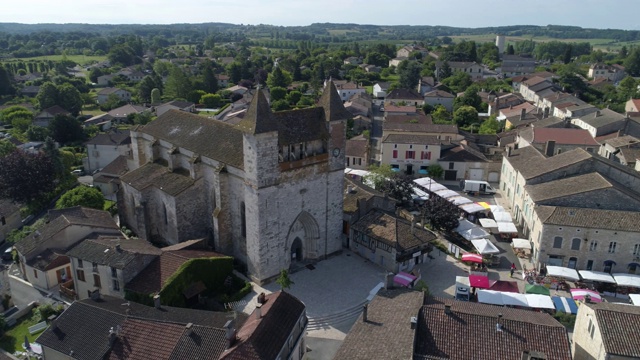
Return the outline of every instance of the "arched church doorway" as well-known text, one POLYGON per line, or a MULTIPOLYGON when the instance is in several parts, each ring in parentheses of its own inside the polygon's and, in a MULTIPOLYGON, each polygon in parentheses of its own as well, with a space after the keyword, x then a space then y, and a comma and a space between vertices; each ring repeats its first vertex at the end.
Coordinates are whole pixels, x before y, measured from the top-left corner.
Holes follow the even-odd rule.
POLYGON ((302 242, 300 238, 296 237, 293 242, 291 248, 291 264, 304 260, 302 249, 302 242))
POLYGON ((319 259, 321 255, 319 247, 319 242, 320 234, 319 227, 314 217, 306 211, 302 211, 295 219, 290 228, 287 237, 287 245, 285 249, 288 263, 283 265, 290 267, 296 267, 305 266, 304 262, 312 261, 319 259))

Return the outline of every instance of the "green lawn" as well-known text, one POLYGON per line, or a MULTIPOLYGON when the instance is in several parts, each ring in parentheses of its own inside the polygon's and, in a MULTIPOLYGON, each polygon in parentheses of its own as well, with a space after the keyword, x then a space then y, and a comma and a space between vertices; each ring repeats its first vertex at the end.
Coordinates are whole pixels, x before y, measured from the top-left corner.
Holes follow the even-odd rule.
POLYGON ((23 345, 26 334, 30 342, 34 342, 37 337, 41 334, 41 332, 34 335, 29 334, 28 328, 38 323, 37 319, 32 319, 33 315, 33 310, 18 321, 15 326, 9 329, 0 340, 0 348, 1 348, 10 353, 14 353, 16 351, 23 351, 23 345))
MULTIPOLYGON (((105 56, 96 56, 74 55, 68 55, 65 57, 69 60, 82 65, 87 64, 103 61, 108 58, 105 56)), ((44 56, 25 58, 14 58, 6 60, 2 60, 5 62, 18 61, 26 62, 32 60, 46 60, 59 61, 63 59, 63 55, 47 55, 49 56, 44 56)))

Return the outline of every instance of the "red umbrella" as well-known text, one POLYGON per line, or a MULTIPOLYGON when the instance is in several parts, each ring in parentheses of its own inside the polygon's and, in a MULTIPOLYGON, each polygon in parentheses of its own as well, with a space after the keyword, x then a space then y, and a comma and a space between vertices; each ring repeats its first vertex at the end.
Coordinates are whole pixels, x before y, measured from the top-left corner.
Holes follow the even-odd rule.
POLYGON ((466 253, 468 254, 463 254, 461 259, 464 261, 479 263, 481 264, 483 261, 482 256, 478 254, 466 253))

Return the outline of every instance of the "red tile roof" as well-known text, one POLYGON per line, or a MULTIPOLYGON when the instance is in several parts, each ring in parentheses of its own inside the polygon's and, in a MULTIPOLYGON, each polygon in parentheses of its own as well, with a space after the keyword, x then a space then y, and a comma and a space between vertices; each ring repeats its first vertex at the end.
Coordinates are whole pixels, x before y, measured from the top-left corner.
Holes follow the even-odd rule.
POLYGON ((533 128, 533 143, 545 143, 551 140, 556 141, 557 144, 576 145, 589 145, 598 146, 599 144, 590 134, 587 130, 566 128, 533 128))
POLYGON ((147 360, 168 359, 173 351, 185 330, 185 325, 157 322, 153 322, 128 318, 123 324, 120 334, 115 341, 112 349, 106 359, 111 360, 118 360, 122 359, 135 360, 147 360))

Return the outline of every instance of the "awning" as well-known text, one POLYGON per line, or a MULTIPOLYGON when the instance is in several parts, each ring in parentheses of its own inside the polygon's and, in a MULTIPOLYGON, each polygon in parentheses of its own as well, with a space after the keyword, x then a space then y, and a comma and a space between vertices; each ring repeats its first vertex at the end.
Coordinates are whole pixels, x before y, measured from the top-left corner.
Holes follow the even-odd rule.
POLYGON ((470 286, 483 289, 487 289, 491 286, 489 286, 489 281, 488 276, 474 275, 470 275, 469 278, 470 286))
POLYGON ((552 300, 557 311, 562 311, 569 314, 577 314, 578 310, 578 307, 574 300, 570 298, 564 297, 554 296, 553 295, 552 300))
POLYGON ((591 297, 591 301, 594 302, 602 302, 602 298, 600 294, 597 292, 591 290, 583 289, 571 289, 571 293, 574 300, 584 301, 585 297, 585 296, 589 295, 591 297))
POLYGON ((617 284, 621 286, 624 286, 640 288, 640 275, 633 274, 619 273, 614 273, 612 275, 617 284))
POLYGON ((420 174, 426 174, 424 175, 428 174, 428 171, 425 169, 421 169, 417 172, 420 174))
POLYGON ((400 169, 397 167, 393 167, 390 169, 394 172, 400 172, 400 169))
POLYGON ((489 205, 489 207, 492 213, 506 212, 505 211, 505 210, 502 206, 498 205, 489 205))
POLYGON ((615 279, 609 274, 604 272, 592 271, 584 270, 580 270, 579 273, 583 280, 593 281, 609 283, 616 283, 615 279))
POLYGON ((547 275, 556 277, 560 277, 568 279, 574 281, 579 281, 580 277, 577 271, 574 269, 558 266, 547 266, 547 275))
POLYGON ((443 190, 434 191, 436 192, 434 193, 443 198, 447 198, 455 196, 459 196, 459 193, 455 191, 447 189, 441 189, 443 190))
POLYGON ((413 180, 413 182, 421 186, 425 186, 431 184, 438 184, 437 182, 432 179, 428 177, 421 177, 423 178, 418 178, 413 180))
POLYGON ((478 302, 487 304, 502 305, 503 305, 502 293, 498 291, 486 290, 478 290, 477 292, 478 302))
POLYGON ((367 175, 371 172, 365 170, 361 170, 355 169, 345 168, 344 173, 350 175, 360 176, 362 177, 367 175))
POLYGON ((495 254, 500 253, 500 250, 493 244, 487 239, 473 239, 475 240, 471 240, 471 241, 474 246, 478 251, 481 254, 495 254))
POLYGON ((604 266, 617 265, 617 263, 613 260, 606 260, 603 262, 604 266))
POLYGON ((629 294, 629 296, 633 305, 640 306, 640 294, 629 294))
POLYGON ((470 284, 468 276, 456 276, 456 287, 470 287, 470 284))
POLYGON ((550 296, 535 294, 525 294, 529 307, 536 308, 555 309, 554 304, 550 296))
POLYGON ((475 224, 465 219, 463 219, 459 221, 459 223, 458 227, 456 227, 455 231, 459 233, 478 226, 475 224))
POLYGON ((475 239, 486 238, 490 236, 490 234, 485 230, 480 227, 475 227, 458 233, 467 240, 471 240, 475 239))
POLYGON ((479 221, 481 226, 487 228, 497 228, 497 223, 495 220, 486 218, 480 218, 479 221))
POLYGON ((464 204, 473 203, 473 201, 465 197, 461 196, 456 196, 448 198, 447 199, 447 200, 455 205, 460 205, 464 204))
POLYGON ((501 292, 502 300, 504 305, 521 306, 525 307, 529 307, 528 300, 525 294, 506 292, 501 292))
POLYGON ((496 213, 493 213, 493 218, 498 222, 512 222, 512 218, 510 214, 506 212, 500 212, 496 213))
POLYGON ((484 211, 485 210, 482 206, 477 203, 469 203, 460 205, 458 207, 467 213, 472 214, 480 211, 484 211))
POLYGON ((490 281, 490 286, 489 290, 505 292, 519 293, 518 283, 514 281, 496 280, 498 281, 490 281))
POLYGON ((483 262, 482 256, 478 254, 467 253, 462 255, 461 260, 464 261, 470 262, 481 263, 483 262))
POLYGON ((535 284, 526 284, 525 287, 525 293, 530 294, 534 294, 545 295, 549 296, 551 294, 550 293, 549 289, 544 286, 535 284))
POLYGON ((404 272, 400 272, 394 276, 394 282, 406 287, 408 287, 413 281, 417 279, 417 277, 408 273, 404 272))
POLYGON ((498 232, 501 233, 518 233, 518 231, 516 227, 513 223, 509 222, 498 222, 498 232))
POLYGON ((429 196, 426 192, 416 187, 413 187, 412 189, 414 194, 419 198, 423 200, 428 200, 429 196))
POLYGON ((531 250, 531 244, 529 240, 520 238, 516 238, 512 239, 512 244, 513 248, 520 249, 526 249, 531 250))
POLYGON ((490 206, 487 202, 477 202, 477 204, 478 204, 484 208, 486 209, 490 209, 491 208, 491 204, 490 206))

